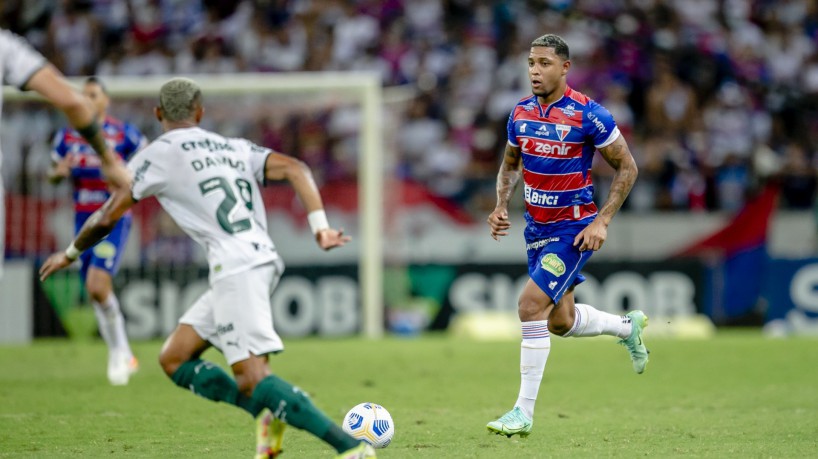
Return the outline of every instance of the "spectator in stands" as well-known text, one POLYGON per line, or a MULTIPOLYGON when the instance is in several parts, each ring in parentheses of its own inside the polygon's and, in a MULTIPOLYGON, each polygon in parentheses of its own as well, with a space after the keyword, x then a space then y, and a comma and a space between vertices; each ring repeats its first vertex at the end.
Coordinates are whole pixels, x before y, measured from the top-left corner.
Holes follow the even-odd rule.
MULTIPOLYGON (((662 156, 645 160, 646 164, 663 164, 668 180, 655 180, 658 207, 682 207, 683 183, 700 184, 700 179, 675 180, 677 171, 689 177, 735 177, 734 161, 724 166, 729 153, 744 162, 759 144, 768 144, 782 157, 792 140, 800 143, 810 163, 818 150, 818 136, 810 133, 818 122, 818 111, 810 101, 818 97, 818 55, 815 38, 818 13, 808 0, 731 2, 729 8, 716 0, 630 2, 626 5, 588 2, 494 2, 490 8, 484 2, 325 0, 215 2, 211 0, 195 0, 190 2, 134 0, 124 19, 110 0, 95 0, 93 9, 82 9, 90 0, 69 0, 66 8, 51 15, 52 30, 65 23, 69 7, 82 10, 82 23, 100 22, 123 42, 103 51, 91 42, 81 59, 63 63, 65 71, 75 73, 77 62, 99 63, 100 74, 136 75, 187 72, 273 71, 372 70, 381 73, 385 85, 408 83, 423 93, 433 94, 440 107, 424 115, 410 114, 400 133, 401 170, 415 180, 424 160, 417 146, 433 137, 439 142, 448 135, 437 128, 465 105, 475 114, 485 113, 498 133, 505 123, 504 107, 523 96, 527 85, 519 80, 528 44, 543 28, 564 35, 573 43, 579 70, 570 84, 624 113, 631 112, 633 132, 625 132, 635 150, 662 156), (667 133, 677 136, 678 147, 654 149, 649 143, 667 133), (681 162, 670 153, 688 149, 690 158, 681 162), (786 121, 777 129, 772 119, 784 117, 786 121), (405 132, 420 134, 417 141, 405 132)), ((21 22, 31 37, 44 36, 49 21, 21 22)), ((74 40, 88 36, 85 26, 60 30, 74 40)), ((317 174, 329 176, 332 159, 314 166, 317 174)), ((295 143, 295 131, 283 131, 283 142, 295 143)), ((746 187, 752 180, 723 181, 746 187)), ((36 5, 26 5, 27 14, 36 14, 36 5)), ((708 199, 708 208, 718 208, 716 199, 708 199)), ((643 184, 651 183, 649 166, 643 184)), ((618 114, 617 119, 624 124, 628 117, 618 114)), ((719 194, 708 186, 709 195, 719 194)))

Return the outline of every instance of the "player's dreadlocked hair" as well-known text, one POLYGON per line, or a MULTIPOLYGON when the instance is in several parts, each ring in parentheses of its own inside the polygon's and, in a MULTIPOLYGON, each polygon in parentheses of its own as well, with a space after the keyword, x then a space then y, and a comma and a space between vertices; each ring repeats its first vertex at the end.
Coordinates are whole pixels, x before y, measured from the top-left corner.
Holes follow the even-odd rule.
POLYGON ((569 60, 569 50, 568 46, 560 36, 553 34, 546 34, 534 40, 531 44, 532 47, 538 46, 552 48, 558 56, 564 60, 569 60))
POLYGON ((198 84, 192 80, 187 78, 178 77, 170 80, 163 84, 160 90, 159 98, 159 102, 164 118, 170 121, 179 121, 186 120, 192 117, 197 106, 201 105, 202 94, 198 84))

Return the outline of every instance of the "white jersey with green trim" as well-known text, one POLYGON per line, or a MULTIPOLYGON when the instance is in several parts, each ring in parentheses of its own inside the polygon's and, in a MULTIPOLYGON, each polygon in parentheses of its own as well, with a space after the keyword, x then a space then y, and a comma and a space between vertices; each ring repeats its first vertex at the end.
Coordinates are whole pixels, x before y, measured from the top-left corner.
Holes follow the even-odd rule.
POLYGON ((244 139, 228 138, 198 127, 169 130, 135 155, 127 165, 133 174, 132 195, 136 201, 155 195, 160 204, 183 230, 206 250, 211 281, 280 259, 267 231, 266 214, 257 183, 263 181, 266 158, 272 151, 244 139))

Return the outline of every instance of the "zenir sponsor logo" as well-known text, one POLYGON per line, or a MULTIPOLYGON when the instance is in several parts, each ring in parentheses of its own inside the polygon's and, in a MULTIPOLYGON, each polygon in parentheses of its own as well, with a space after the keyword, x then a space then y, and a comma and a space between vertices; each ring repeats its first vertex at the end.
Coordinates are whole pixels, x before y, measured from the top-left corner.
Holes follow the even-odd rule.
POLYGON ((553 154, 563 156, 567 156, 569 152, 569 146, 564 143, 556 144, 546 140, 524 138, 522 141, 521 148, 524 153, 532 153, 553 154))

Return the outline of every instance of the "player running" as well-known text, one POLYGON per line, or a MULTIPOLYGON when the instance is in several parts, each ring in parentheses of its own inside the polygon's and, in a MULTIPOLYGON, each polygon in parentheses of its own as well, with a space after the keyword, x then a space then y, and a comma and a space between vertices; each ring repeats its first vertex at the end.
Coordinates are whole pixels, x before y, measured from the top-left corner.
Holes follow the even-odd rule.
POLYGON ((198 127, 204 112, 201 91, 195 81, 175 77, 161 87, 155 114, 165 133, 131 159, 127 167, 133 174, 131 189, 117 188, 107 202, 86 221, 76 238, 65 251, 52 255, 40 270, 42 280, 65 267, 113 230, 119 220, 138 200, 153 196, 184 231, 205 248, 210 268, 209 288, 183 315, 177 328, 166 340, 159 357, 163 370, 179 386, 211 400, 227 402, 245 410, 257 419, 257 458, 274 457, 280 452, 284 423, 303 429, 328 443, 340 453, 340 458, 351 459, 375 457, 374 450, 345 433, 315 406, 303 391, 271 373, 268 364, 268 354, 283 351, 282 341, 273 328, 270 301, 271 293, 283 271, 284 265, 267 231, 266 216, 257 181, 288 180, 307 210, 309 223, 320 248, 327 250, 345 245, 351 238, 329 226, 321 198, 310 171, 304 163, 242 139, 226 138, 198 127), (199 358, 211 345, 223 353, 234 374, 235 380, 216 365, 199 358))
MULTIPOLYGON (((113 277, 118 271, 122 254, 125 248, 131 224, 131 214, 126 213, 109 235, 80 257, 81 265, 80 276, 92 301, 100 332, 109 349, 107 376, 112 385, 126 385, 129 378, 138 368, 138 363, 130 349, 118 300, 113 291, 113 277)), ((107 184, 102 175, 100 158, 74 128, 66 127, 58 132, 54 138, 52 155, 53 165, 48 178, 54 184, 70 177, 74 186, 75 218, 75 229, 77 233, 90 215, 101 207, 110 195, 107 184)), ((96 77, 90 77, 85 82, 82 93, 93 103, 97 122, 101 125, 105 141, 124 162, 147 144, 147 140, 135 126, 118 120, 107 114, 110 100, 102 83, 96 77)))
POLYGON ((532 429, 535 402, 550 349, 550 334, 580 337, 604 334, 617 336, 630 353, 634 370, 642 374, 648 361, 648 353, 642 340, 642 330, 647 324, 647 317, 640 311, 632 311, 623 317, 603 312, 585 304, 574 304, 573 288, 586 279, 579 272, 594 252, 600 249, 606 240, 607 227, 629 193, 637 177, 637 167, 626 143, 609 112, 599 104, 567 86, 566 76, 571 66, 568 47, 560 36, 549 34, 532 41, 528 60, 529 76, 533 94, 517 103, 510 115, 507 127, 508 139, 497 181, 497 205, 488 218, 491 236, 496 240, 509 233, 508 204, 517 182, 523 177, 526 227, 524 233, 528 258, 529 279, 518 300, 518 312, 522 325, 521 355, 520 359, 521 383, 518 398, 512 410, 487 425, 488 430, 498 434, 528 436, 532 429), (603 157, 616 171, 607 201, 598 212, 593 200, 591 169, 594 152, 597 148, 603 157))

